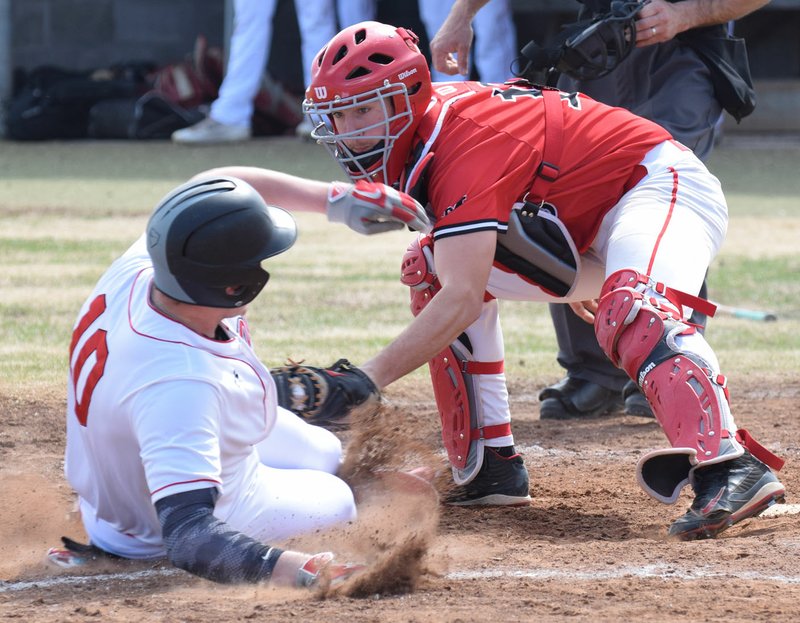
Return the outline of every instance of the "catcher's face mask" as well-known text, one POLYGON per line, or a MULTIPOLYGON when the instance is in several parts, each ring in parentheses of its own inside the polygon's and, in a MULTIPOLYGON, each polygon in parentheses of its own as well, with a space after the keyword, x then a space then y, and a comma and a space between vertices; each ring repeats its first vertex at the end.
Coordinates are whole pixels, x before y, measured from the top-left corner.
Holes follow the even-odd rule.
POLYGON ((408 130, 413 122, 408 94, 404 84, 387 84, 380 88, 357 96, 332 101, 324 104, 303 106, 315 126, 311 136, 325 146, 343 167, 351 179, 372 179, 384 181, 389 179, 387 168, 393 148, 402 134, 408 130), (394 98, 402 98, 406 101, 399 112, 395 112, 394 98))
POLYGON ((368 179, 389 184, 399 178, 405 164, 413 137, 414 130, 430 101, 431 93, 430 73, 424 56, 417 47, 418 39, 411 31, 375 22, 363 22, 344 29, 325 46, 313 61, 311 81, 302 107, 315 126, 311 136, 327 147, 352 180, 368 179))

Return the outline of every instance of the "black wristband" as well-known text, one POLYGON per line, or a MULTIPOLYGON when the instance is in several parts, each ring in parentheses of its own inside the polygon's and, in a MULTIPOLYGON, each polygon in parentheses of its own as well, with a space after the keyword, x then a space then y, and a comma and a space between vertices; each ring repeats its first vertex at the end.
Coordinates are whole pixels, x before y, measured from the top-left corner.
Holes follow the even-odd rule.
POLYGON ((271 579, 275 566, 279 558, 284 552, 284 550, 274 547, 269 547, 266 552, 262 557, 263 563, 261 571, 258 579, 264 581, 271 579))

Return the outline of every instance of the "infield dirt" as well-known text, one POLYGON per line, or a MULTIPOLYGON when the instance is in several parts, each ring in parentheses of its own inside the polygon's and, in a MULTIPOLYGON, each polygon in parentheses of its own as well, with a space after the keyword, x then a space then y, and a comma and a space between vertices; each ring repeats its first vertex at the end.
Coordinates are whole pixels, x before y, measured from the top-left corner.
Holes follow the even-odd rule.
MULTIPOLYGON (((63 402, 57 395, 34 402, 1 396, 0 470, 3 494, 0 523, 0 619, 36 623, 97 621, 217 623, 221 621, 423 622, 522 621, 800 621, 800 515, 784 514, 748 520, 710 541, 683 543, 666 539, 666 526, 692 502, 688 489, 675 506, 665 506, 647 497, 636 484, 633 468, 643 452, 665 445, 655 420, 617 414, 567 422, 539 421, 534 387, 511 384, 515 439, 530 471, 532 504, 524 509, 479 509, 440 507, 426 492, 379 488, 365 493, 365 508, 357 524, 335 533, 296 540, 292 545, 309 549, 334 543, 340 552, 370 561, 370 574, 356 597, 259 586, 220 586, 159 565, 116 563, 75 571, 53 569, 44 562, 44 552, 64 534, 84 539, 78 518, 72 513, 72 495, 61 473, 64 438, 63 402)), ((787 489, 787 508, 791 510, 800 487, 797 466, 800 456, 798 410, 800 381, 777 384, 749 379, 734 379, 733 405, 738 424, 788 461, 780 476, 787 489)), ((355 432, 343 433, 344 442, 361 453, 348 467, 362 480, 368 466, 391 464, 408 447, 412 461, 429 462, 438 453, 438 419, 429 396, 412 396, 403 389, 386 394, 393 405, 390 425, 380 432, 394 449, 383 455, 355 432)))

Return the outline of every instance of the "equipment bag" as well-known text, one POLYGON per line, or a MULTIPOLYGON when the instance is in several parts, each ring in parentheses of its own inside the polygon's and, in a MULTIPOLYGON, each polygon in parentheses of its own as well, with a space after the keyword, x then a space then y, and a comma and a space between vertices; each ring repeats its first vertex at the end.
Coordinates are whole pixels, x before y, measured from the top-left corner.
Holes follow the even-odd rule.
POLYGON ((31 140, 66 139, 85 138, 88 134, 88 123, 90 110, 97 102, 108 99, 137 96, 143 89, 143 78, 138 71, 127 71, 114 68, 103 71, 72 71, 53 66, 43 66, 31 71, 20 90, 9 103, 6 118, 6 135, 9 139, 22 141, 31 140))
POLYGON ((112 99, 99 102, 91 108, 88 133, 91 138, 102 139, 134 139, 138 140, 157 139, 169 139, 174 131, 194 124, 203 119, 204 115, 196 110, 188 110, 169 100, 161 93, 151 91, 138 98, 112 99))

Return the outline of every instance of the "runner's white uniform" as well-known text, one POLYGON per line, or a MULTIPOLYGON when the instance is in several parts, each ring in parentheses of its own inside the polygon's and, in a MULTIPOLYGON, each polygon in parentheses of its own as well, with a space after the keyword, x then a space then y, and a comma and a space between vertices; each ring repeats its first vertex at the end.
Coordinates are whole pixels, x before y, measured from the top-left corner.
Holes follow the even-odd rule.
POLYGON ((275 387, 267 368, 259 361, 249 342, 246 320, 242 316, 224 321, 229 338, 222 341, 204 337, 158 311, 149 301, 153 270, 142 237, 106 271, 80 312, 71 343, 67 417, 66 477, 80 498, 83 521, 91 542, 107 551, 129 558, 161 557, 166 555, 153 502, 172 494, 213 486, 221 492, 213 515, 248 536, 268 543, 354 519, 356 514, 352 491, 334 474, 341 460, 341 443, 331 432, 308 424, 277 405, 275 387))

